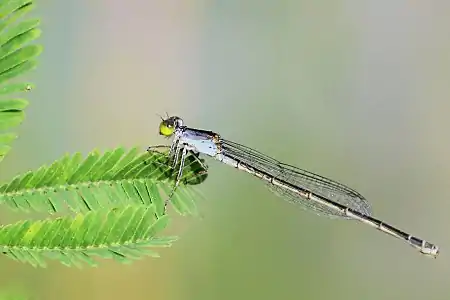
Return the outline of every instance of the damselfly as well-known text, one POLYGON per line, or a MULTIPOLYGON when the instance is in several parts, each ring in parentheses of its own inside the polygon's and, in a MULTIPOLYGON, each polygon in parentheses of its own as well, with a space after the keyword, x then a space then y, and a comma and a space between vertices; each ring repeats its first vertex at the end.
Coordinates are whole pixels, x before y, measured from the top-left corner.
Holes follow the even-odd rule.
POLYGON ((233 167, 251 174, 264 181, 272 191, 286 200, 313 211, 320 215, 356 220, 373 227, 381 231, 404 241, 424 254, 434 257, 438 256, 439 250, 438 246, 403 231, 372 217, 370 205, 366 199, 356 191, 342 184, 332 180, 281 162, 250 148, 222 138, 218 133, 187 127, 181 118, 174 116, 162 120, 159 129, 159 133, 164 136, 173 138, 169 154, 177 174, 174 188, 169 196, 169 201, 178 186, 182 177, 186 157, 189 152, 199 155, 204 154, 233 167))

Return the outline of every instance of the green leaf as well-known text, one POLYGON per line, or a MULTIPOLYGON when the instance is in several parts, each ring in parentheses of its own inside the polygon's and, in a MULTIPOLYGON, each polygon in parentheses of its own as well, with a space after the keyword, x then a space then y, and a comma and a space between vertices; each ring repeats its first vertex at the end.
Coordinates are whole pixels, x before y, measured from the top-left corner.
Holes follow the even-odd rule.
POLYGON ((32 0, 12 0, 10 1, 2 1, 0 4, 0 18, 10 17, 10 18, 15 16, 11 16, 13 13, 19 11, 32 3, 32 0))
POLYGON ((6 32, 0 36, 0 44, 1 48, 0 53, 1 53, 0 58, 2 58, 8 54, 18 49, 22 46, 38 38, 41 33, 40 29, 36 28, 40 25, 40 19, 32 19, 21 22, 16 25, 9 28, 7 32, 6 32))
POLYGON ((37 65, 37 61, 33 59, 29 60, 21 63, 1 73, 0 74, 0 83, 5 83, 5 82, 34 69, 37 65))
MULTIPOLYGON (((37 45, 29 45, 15 51, 12 53, 1 58, 0 61, 0 75, 27 61, 39 55, 42 51, 42 47, 37 45)), ((0 53, 1 55, 1 50, 0 53)))
POLYGON ((17 126, 22 123, 25 116, 24 111, 28 104, 27 100, 22 98, 12 97, 13 94, 29 91, 35 86, 29 82, 21 83, 9 83, 6 82, 35 68, 37 63, 36 58, 42 51, 41 45, 30 45, 30 43, 40 37, 42 31, 37 27, 41 24, 39 19, 27 19, 20 21, 28 12, 34 8, 33 0, 2 0, 0 4, 0 97, 0 162, 11 149, 11 145, 16 136, 10 129, 17 126))
POLYGON ((9 99, 7 100, 0 100, 0 113, 5 112, 9 112, 20 111, 24 109, 24 108, 28 106, 28 101, 24 99, 9 99))
POLYGON ((168 224, 168 215, 157 217, 154 206, 133 205, 107 210, 92 211, 84 214, 78 214, 74 218, 66 217, 61 217, 53 220, 49 219, 34 222, 28 221, 23 221, 13 224, 0 227, 0 250, 7 256, 15 260, 30 264, 36 267, 46 267, 48 259, 57 260, 66 265, 81 267, 85 265, 98 266, 95 257, 113 259, 122 263, 128 263, 146 256, 158 256, 150 247, 170 247, 177 237, 158 237, 168 224))
POLYGON ((24 112, 20 110, 16 110, 12 109, 11 110, 5 111, 0 111, 0 130, 2 130, 19 125, 22 121, 24 117, 24 112))
MULTIPOLYGON (((27 212, 36 211, 52 213, 72 211, 77 213, 136 204, 141 205, 155 205, 158 215, 162 215, 165 201, 173 188, 176 174, 171 168, 166 153, 150 152, 138 153, 136 147, 127 151, 122 147, 102 153, 95 151, 91 152, 83 161, 79 153, 70 156, 66 155, 49 166, 43 166, 35 171, 30 171, 13 178, 10 182, 0 185, 0 204, 5 204, 13 209, 27 212)), ((182 181, 172 199, 172 203, 176 210, 183 214, 196 214, 196 209, 194 199, 189 191, 193 185, 197 185, 206 179, 207 174, 195 155, 187 155, 182 181)))
POLYGON ((0 88, 0 95, 9 94, 20 92, 29 91, 35 88, 34 84, 26 82, 24 83, 17 83, 5 84, 1 87, 0 88))

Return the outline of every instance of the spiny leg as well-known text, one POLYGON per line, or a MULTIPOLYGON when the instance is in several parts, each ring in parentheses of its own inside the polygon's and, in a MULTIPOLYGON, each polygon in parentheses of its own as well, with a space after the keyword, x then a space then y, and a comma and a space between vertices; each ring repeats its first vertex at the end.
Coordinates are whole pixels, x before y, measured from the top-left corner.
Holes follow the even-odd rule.
POLYGON ((180 145, 177 145, 176 149, 175 147, 174 160, 172 163, 172 168, 175 169, 179 161, 179 155, 181 150, 181 146, 180 145))
POLYGON ((156 145, 154 146, 149 146, 147 149, 148 152, 152 152, 156 151, 156 149, 162 148, 166 148, 166 149, 171 147, 172 146, 164 145, 156 145))
MULTIPOLYGON (((168 154, 167 154, 169 162, 173 160, 174 155, 177 149, 179 142, 179 138, 175 138, 172 142, 170 146, 166 145, 159 145, 151 146, 147 148, 147 152, 156 152, 157 150, 158 149, 163 148, 168 149, 166 148, 170 148, 168 154)), ((174 167, 177 165, 175 164, 173 167, 174 167)))
MULTIPOLYGON (((194 150, 194 148, 188 151, 194 159, 195 161, 190 163, 187 167, 191 165, 196 162, 198 162, 203 169, 204 170, 198 171, 200 172, 195 173, 195 175, 200 176, 204 174, 207 174, 208 170, 207 172, 208 166, 204 163, 202 162, 199 156, 200 156, 200 152, 194 150)), ((199 212, 199 216, 203 221, 204 217, 204 216, 202 212, 199 212)), ((189 180, 185 180, 184 184, 188 184, 189 180)))
POLYGON ((183 147, 182 150, 181 147, 177 147, 180 148, 181 150, 181 157, 179 167, 175 183, 173 188, 168 198, 165 202, 164 209, 164 213, 165 211, 169 201, 170 201, 174 194, 181 180, 182 174, 183 176, 183 172, 186 156, 188 152, 188 151, 187 147, 183 147))
MULTIPOLYGON (((155 152, 161 154, 165 154, 168 160, 165 164, 162 160, 161 163, 157 162, 162 166, 166 165, 168 163, 170 164, 170 150, 169 151, 169 153, 166 153, 162 151, 157 151, 162 148, 166 150, 168 150, 166 149, 171 149, 173 144, 171 145, 161 145, 149 146, 146 151, 150 154, 148 155, 153 155, 150 153, 155 152)), ((146 161, 145 163, 147 164, 146 161)))
POLYGON ((199 157, 200 153, 198 152, 191 151, 192 155, 195 159, 205 171, 206 172, 208 168, 208 166, 204 163, 203 163, 199 157))
POLYGON ((172 142, 171 147, 170 145, 169 157, 173 157, 174 153, 174 152, 178 146, 179 142, 179 138, 175 137, 172 142))
MULTIPOLYGON (((196 162, 200 164, 200 167, 204 170, 199 171, 195 173, 196 176, 200 176, 206 174, 208 169, 208 167, 204 162, 203 163, 199 157, 200 153, 192 150, 189 150, 188 153, 190 153, 192 158, 194 159, 194 161, 190 161, 189 166, 188 164, 187 166, 185 162, 185 166, 188 167, 192 165, 196 162)), ((186 184, 187 184, 193 179, 187 180, 187 179, 183 182, 186 184)))
POLYGON ((173 152, 178 143, 179 139, 177 138, 175 138, 172 142, 170 146, 168 145, 161 145, 149 146, 147 149, 148 152, 158 151, 155 149, 166 148, 164 149, 169 149, 169 153, 168 154, 169 156, 173 155, 173 152))

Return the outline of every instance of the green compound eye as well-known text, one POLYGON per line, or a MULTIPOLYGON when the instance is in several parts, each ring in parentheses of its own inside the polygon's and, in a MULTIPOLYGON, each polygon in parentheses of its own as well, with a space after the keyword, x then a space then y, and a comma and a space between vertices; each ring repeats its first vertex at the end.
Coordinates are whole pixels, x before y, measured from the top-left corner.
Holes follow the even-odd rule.
POLYGON ((183 121, 181 118, 174 116, 170 117, 166 118, 168 119, 162 119, 162 122, 160 123, 159 130, 159 134, 164 136, 169 137, 174 134, 177 129, 183 126, 183 121))
POLYGON ((175 129, 175 127, 173 125, 169 124, 168 125, 166 121, 164 121, 160 123, 159 129, 159 133, 164 136, 170 136, 174 133, 175 129))

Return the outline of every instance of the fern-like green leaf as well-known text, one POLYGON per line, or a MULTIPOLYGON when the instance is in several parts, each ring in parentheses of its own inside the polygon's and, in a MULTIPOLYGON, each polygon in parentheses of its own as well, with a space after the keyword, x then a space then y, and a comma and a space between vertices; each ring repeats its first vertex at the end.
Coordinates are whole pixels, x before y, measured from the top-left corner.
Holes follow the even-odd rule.
MULTIPOLYGON (((158 215, 162 215, 164 211, 164 202, 168 193, 164 194, 160 190, 167 191, 172 188, 176 173, 170 168, 167 155, 159 152, 151 152, 139 153, 136 147, 126 151, 123 147, 102 153, 93 150, 83 161, 81 154, 67 155, 48 166, 43 166, 35 171, 31 171, 15 177, 11 181, 0 186, 0 203, 7 204, 10 208, 26 211, 64 212, 68 209, 75 212, 85 212, 105 208, 112 208, 134 204, 145 205, 155 204, 158 215)), ((196 208, 190 186, 198 184, 206 179, 206 171, 196 156, 191 154, 187 157, 182 180, 180 186, 172 199, 172 203, 177 211, 182 214, 196 214, 196 208)))
POLYGON ((35 58, 42 52, 42 46, 28 44, 38 38, 41 34, 38 19, 33 19, 16 22, 34 7, 32 0, 0 0, 0 97, 0 138, 0 162, 10 150, 12 141, 17 137, 14 133, 4 131, 16 126, 20 124, 24 118, 24 110, 28 104, 27 100, 10 96, 19 92, 28 91, 32 89, 33 85, 29 83, 8 83, 8 81, 34 68, 37 63, 35 58), (8 98, 4 99, 7 94, 8 98))
POLYGON ((92 211, 85 214, 78 214, 74 218, 64 217, 33 222, 28 220, 0 227, 0 251, 10 258, 36 266, 45 267, 47 258, 57 260, 65 265, 81 267, 85 263, 92 266, 98 265, 95 257, 111 259, 124 263, 128 263, 145 256, 159 257, 157 253, 150 249, 154 247, 169 247, 176 237, 166 237, 160 238, 156 236, 168 225, 168 215, 157 217, 155 205, 146 206, 140 205, 135 205, 107 210, 92 211))

